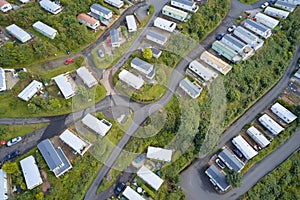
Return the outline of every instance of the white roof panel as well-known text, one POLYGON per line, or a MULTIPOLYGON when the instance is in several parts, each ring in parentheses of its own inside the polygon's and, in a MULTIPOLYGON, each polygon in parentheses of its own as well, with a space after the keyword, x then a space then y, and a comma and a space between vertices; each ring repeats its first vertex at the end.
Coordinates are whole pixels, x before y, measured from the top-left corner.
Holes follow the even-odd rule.
POLYGON ((258 152, 254 150, 242 136, 239 135, 234 138, 233 137, 232 143, 240 150, 247 160, 249 160, 258 154, 258 152))
POLYGON ((105 136, 108 131, 109 131, 112 126, 112 124, 105 120, 104 119, 100 120, 92 115, 91 114, 87 114, 82 120, 82 123, 92 130, 98 134, 102 136, 105 136))
POLYGON ((5 91, 6 89, 6 80, 5 73, 4 69, 0 67, 0 91, 5 91))
POLYGON ((144 84, 144 80, 141 78, 128 71, 124 69, 119 73, 118 77, 119 75, 120 80, 124 81, 126 83, 136 89, 140 89, 143 85, 144 84))
POLYGON ((146 167, 144 166, 143 166, 138 170, 137 175, 142 179, 149 185, 154 189, 157 190, 159 189, 163 182, 163 180, 158 176, 146 167))
POLYGON ((76 71, 79 76, 88 87, 92 87, 98 84, 97 80, 96 79, 89 70, 85 67, 80 67, 80 68, 76 70, 76 71))
POLYGON ((263 148, 264 148, 270 144, 270 141, 257 129, 253 126, 252 126, 246 131, 249 136, 259 145, 263 148))
POLYGON ((190 70, 198 76, 202 78, 205 81, 211 81, 215 79, 218 75, 217 73, 216 73, 212 70, 207 67, 206 67, 200 63, 196 60, 193 60, 189 65, 188 69, 190 70))
POLYGON ((231 66, 227 63, 221 59, 215 56, 207 51, 205 51, 201 54, 200 58, 201 60, 212 67, 216 70, 225 75, 232 69, 232 66, 231 66))
POLYGON ((283 106, 277 102, 277 103, 274 104, 271 108, 272 112, 278 116, 280 118, 287 123, 291 123, 292 122, 296 119, 297 119, 297 116, 295 115, 283 106))
POLYGON ((6 29, 10 34, 14 36, 20 41, 23 43, 24 43, 30 40, 31 38, 30 34, 29 34, 18 26, 14 24, 11 25, 7 27, 6 28, 6 29))
POLYGON ((55 77, 54 78, 55 81, 60 90, 65 98, 68 99, 74 96, 75 95, 75 91, 73 90, 72 86, 69 82, 66 76, 62 74, 60 75, 59 75, 55 77))
POLYGON ((40 173, 35 160, 33 156, 32 155, 28 157, 27 157, 20 161, 20 163, 23 173, 27 187, 27 188, 31 190, 32 189, 43 183, 40 173))
POLYGON ((7 173, 5 172, 1 169, 0 170, 0 200, 7 200, 8 198, 8 196, 6 195, 8 192, 8 186, 7 177, 7 173))
POLYGON ((49 35, 52 36, 50 35, 55 35, 57 32, 57 30, 56 30, 44 23, 39 21, 38 21, 32 25, 33 27, 41 33, 44 34, 44 33, 48 34, 45 36, 49 35))
POLYGON ((59 137, 60 139, 74 150, 77 152, 81 155, 83 155, 84 150, 88 145, 87 143, 82 140, 82 139, 77 136, 68 129, 66 129, 59 137))
POLYGON ((42 83, 35 80, 34 80, 20 93, 19 93, 18 97, 26 101, 30 100, 42 87, 42 83))
POLYGON ((279 21, 265 14, 261 13, 257 13, 255 16, 257 22, 258 22, 271 28, 272 29, 276 27, 279 23, 279 21))
POLYGON ((136 31, 137 29, 137 25, 135 19, 133 15, 128 15, 127 17, 126 15, 126 20, 129 31, 136 31))
POLYGON ((127 186, 123 193, 122 192, 123 196, 124 196, 129 200, 145 200, 145 199, 129 186, 127 186))
POLYGON ((277 135, 285 129, 282 127, 269 116, 266 114, 265 114, 258 119, 261 124, 272 133, 272 134, 277 135))
POLYGON ((148 146, 147 154, 147 158, 150 158, 158 160, 170 162, 172 157, 172 150, 169 150, 161 148, 148 146))
POLYGON ((154 26, 163 30, 170 31, 168 32, 173 32, 176 27, 177 24, 174 22, 158 17, 154 20, 154 26))

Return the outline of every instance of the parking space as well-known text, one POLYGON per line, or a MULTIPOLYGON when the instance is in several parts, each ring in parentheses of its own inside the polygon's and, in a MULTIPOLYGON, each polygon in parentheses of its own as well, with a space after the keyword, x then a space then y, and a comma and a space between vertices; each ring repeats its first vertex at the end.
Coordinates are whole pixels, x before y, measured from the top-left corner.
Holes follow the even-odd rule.
POLYGON ((19 80, 19 78, 13 75, 13 71, 5 70, 6 86, 8 90, 12 89, 17 83, 19 80))

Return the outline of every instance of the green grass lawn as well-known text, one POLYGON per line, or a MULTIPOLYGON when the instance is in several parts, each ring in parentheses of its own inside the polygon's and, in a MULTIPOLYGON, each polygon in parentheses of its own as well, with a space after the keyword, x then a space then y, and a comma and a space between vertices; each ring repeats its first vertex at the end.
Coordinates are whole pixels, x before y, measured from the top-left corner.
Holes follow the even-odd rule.
POLYGON ((50 125, 47 123, 44 123, 42 124, 21 125, 0 125, 0 132, 2 132, 0 135, 0 140, 8 140, 12 138, 14 138, 18 136, 23 136, 34 131, 44 128, 44 127, 50 125))

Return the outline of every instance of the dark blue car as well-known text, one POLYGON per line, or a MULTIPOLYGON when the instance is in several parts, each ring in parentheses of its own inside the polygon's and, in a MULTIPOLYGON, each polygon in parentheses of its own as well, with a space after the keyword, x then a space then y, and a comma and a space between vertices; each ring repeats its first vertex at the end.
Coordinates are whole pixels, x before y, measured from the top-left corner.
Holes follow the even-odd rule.
POLYGON ((8 161, 9 160, 18 156, 19 154, 20 156, 20 151, 16 150, 18 151, 15 151, 9 154, 4 157, 3 163, 8 161))

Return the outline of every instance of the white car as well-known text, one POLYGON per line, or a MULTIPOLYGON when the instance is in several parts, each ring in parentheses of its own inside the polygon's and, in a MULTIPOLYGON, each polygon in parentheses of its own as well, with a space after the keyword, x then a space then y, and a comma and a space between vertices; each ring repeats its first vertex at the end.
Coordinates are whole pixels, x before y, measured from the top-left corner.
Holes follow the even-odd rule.
POLYGON ((22 137, 18 136, 18 137, 12 139, 8 141, 6 145, 9 147, 14 145, 21 141, 22 141, 22 137))
POLYGON ((234 25, 230 26, 227 30, 229 33, 231 33, 237 28, 235 27, 237 26, 234 25))
POLYGON ((269 3, 267 2, 266 2, 259 7, 262 9, 263 9, 267 7, 268 5, 269 7, 269 3))

